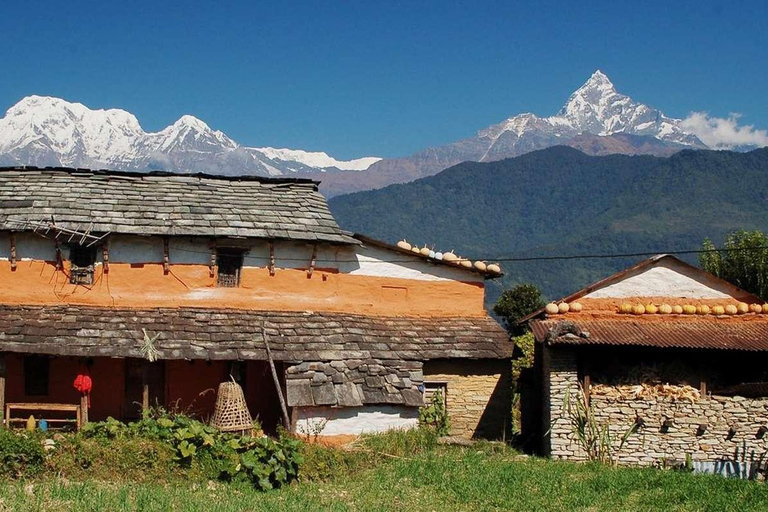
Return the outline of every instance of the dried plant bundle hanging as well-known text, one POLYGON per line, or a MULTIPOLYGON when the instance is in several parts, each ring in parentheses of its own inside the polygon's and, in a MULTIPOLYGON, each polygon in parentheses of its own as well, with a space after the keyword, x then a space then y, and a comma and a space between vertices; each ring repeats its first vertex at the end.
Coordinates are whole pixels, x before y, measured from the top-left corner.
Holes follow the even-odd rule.
POLYGON ((143 342, 141 348, 142 355, 150 362, 155 362, 159 357, 159 353, 155 346, 155 342, 159 339, 161 333, 156 334, 154 337, 150 337, 146 330, 147 329, 142 329, 144 337, 143 342))

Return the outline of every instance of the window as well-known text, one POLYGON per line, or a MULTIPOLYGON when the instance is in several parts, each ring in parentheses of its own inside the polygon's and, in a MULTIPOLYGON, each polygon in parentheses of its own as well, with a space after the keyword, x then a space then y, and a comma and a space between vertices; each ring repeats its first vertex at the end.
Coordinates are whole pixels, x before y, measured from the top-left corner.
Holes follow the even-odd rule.
POLYGON ((28 356, 24 358, 24 376, 25 394, 29 396, 36 396, 48 395, 49 379, 49 358, 44 356, 28 356))
POLYGON ((219 248, 217 251, 217 266, 218 270, 217 287, 238 287, 240 282, 240 276, 243 263, 244 250, 231 248, 219 248))
POLYGON ((444 407, 447 403, 447 382, 425 381, 423 385, 424 393, 424 404, 428 406, 431 402, 434 395, 439 392, 444 407))
POLYGON ((96 260, 96 247, 87 247, 79 245, 71 245, 69 249, 70 255, 69 257, 71 265, 70 272, 70 283, 82 285, 92 285, 94 278, 94 267, 96 260))

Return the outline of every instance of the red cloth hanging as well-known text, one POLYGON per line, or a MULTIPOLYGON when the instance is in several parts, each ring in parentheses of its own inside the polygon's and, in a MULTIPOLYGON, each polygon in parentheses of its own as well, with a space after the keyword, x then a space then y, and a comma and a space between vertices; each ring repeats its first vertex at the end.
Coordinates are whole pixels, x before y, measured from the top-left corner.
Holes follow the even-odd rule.
POLYGON ((74 381, 73 385, 77 391, 86 396, 89 408, 91 407, 90 398, 89 396, 92 389, 92 380, 90 376, 89 371, 87 367, 83 366, 80 369, 74 381))

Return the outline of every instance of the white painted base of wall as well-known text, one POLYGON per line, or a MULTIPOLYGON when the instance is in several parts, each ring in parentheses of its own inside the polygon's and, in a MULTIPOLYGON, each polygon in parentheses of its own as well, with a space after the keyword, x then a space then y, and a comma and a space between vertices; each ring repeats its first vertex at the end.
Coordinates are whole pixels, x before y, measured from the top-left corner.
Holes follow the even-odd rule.
POLYGON ((373 405, 369 406, 346 408, 316 407, 299 408, 296 432, 300 434, 314 436, 357 435, 367 433, 379 433, 396 429, 410 429, 418 426, 418 408, 402 406, 373 405))

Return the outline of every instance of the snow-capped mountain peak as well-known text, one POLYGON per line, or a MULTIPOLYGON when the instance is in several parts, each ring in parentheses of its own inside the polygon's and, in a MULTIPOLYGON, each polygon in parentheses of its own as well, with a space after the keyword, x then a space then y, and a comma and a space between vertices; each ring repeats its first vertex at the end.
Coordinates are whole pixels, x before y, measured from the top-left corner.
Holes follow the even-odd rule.
POLYGON ((134 115, 121 109, 93 110, 84 105, 53 97, 32 95, 24 98, 8 109, 6 116, 0 119, 0 165, 20 165, 94 167, 106 167, 124 170, 164 169, 182 172, 203 172, 232 174, 280 175, 299 172, 309 173, 331 169, 348 170, 364 170, 380 159, 375 157, 367 157, 349 161, 338 160, 322 152, 266 148, 261 149, 241 146, 221 131, 215 130, 203 121, 191 115, 184 115, 172 124, 157 132, 145 132, 134 115))
MULTIPOLYGON (((554 143, 581 134, 590 134, 600 136, 608 136, 619 133, 632 135, 651 136, 666 142, 699 148, 704 146, 696 136, 685 131, 681 125, 681 120, 667 117, 661 111, 635 101, 630 97, 618 92, 608 75, 597 69, 584 84, 571 94, 567 101, 556 115, 542 118, 527 113, 514 116, 499 124, 478 132, 478 136, 502 141, 506 145, 513 143, 526 147, 526 143, 518 140, 535 137, 537 145, 548 139, 554 143)), ((489 148, 486 159, 499 153, 493 148, 489 148)))

